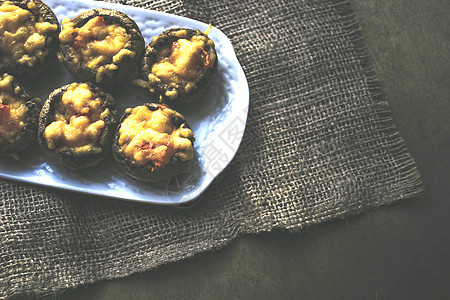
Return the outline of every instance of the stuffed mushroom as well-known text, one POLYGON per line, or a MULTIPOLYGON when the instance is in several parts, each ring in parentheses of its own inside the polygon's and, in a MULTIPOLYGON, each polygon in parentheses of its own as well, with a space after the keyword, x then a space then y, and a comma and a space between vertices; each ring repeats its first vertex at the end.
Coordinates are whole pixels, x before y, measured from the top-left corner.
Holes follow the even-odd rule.
POLYGON ((121 119, 120 123, 117 128, 115 138, 113 145, 113 154, 116 161, 121 168, 129 175, 134 178, 144 182, 156 182, 165 180, 175 175, 178 170, 186 162, 194 158, 194 151, 193 144, 195 139, 192 131, 186 123, 185 118, 180 114, 164 105, 149 103, 143 105, 127 109, 121 119))
POLYGON ((111 95, 105 91, 91 83, 72 83, 55 90, 50 94, 41 111, 39 119, 38 140, 44 154, 71 169, 85 168, 98 164, 110 149, 116 122, 116 105, 111 95))
POLYGON ((13 155, 21 153, 36 141, 36 136, 40 107, 37 99, 32 99, 28 93, 15 79, 12 75, 4 74, 0 78, 0 153, 13 155))
POLYGON ((55 15, 49 7, 40 0, 14 0, 10 1, 0 1, 0 72, 7 72, 21 78, 29 79, 37 77, 45 72, 56 56, 59 42, 58 35, 60 30, 59 23, 55 15))
POLYGON ((136 80, 135 84, 147 89, 155 97, 162 103, 171 104, 182 104, 191 102, 197 100, 213 82, 218 65, 217 55, 215 49, 215 44, 208 36, 209 29, 203 33, 197 30, 182 28, 174 28, 166 31, 154 38, 151 43, 147 46, 141 63, 139 67, 140 80, 136 80))
POLYGON ((60 40, 60 49, 58 55, 59 59, 74 76, 83 81, 89 81, 105 87, 112 87, 119 84, 133 72, 140 60, 144 49, 145 43, 141 33, 135 22, 123 13, 118 11, 105 9, 93 9, 79 15, 72 20, 65 18, 62 22, 62 30, 59 36, 60 40))

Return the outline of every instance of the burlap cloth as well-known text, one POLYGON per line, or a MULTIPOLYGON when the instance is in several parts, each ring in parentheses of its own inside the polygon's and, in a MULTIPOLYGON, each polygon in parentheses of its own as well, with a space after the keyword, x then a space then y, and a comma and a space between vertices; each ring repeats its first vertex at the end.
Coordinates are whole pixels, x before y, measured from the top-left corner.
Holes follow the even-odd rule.
POLYGON ((358 23, 347 1, 318 0, 184 1, 171 0, 139 1, 132 0, 119 2, 181 15, 209 22, 223 31, 231 39, 249 82, 250 90, 250 112, 246 132, 239 151, 232 163, 194 204, 183 207, 167 207, 138 204, 59 191, 6 181, 0 182, 0 298, 23 293, 47 293, 99 280, 119 277, 153 268, 164 263, 183 259, 200 252, 222 247, 241 233, 268 231, 276 227, 296 230, 334 218, 341 217, 411 196, 421 191, 422 183, 415 165, 395 127, 387 104, 370 67, 358 23))

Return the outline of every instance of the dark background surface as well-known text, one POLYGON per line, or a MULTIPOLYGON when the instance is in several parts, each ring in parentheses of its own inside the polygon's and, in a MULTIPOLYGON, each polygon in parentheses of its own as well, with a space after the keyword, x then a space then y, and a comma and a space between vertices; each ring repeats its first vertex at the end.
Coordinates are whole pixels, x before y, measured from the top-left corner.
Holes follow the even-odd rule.
POLYGON ((422 195, 342 220, 335 220, 295 234, 278 230, 268 233, 241 236, 223 249, 212 253, 204 253, 188 260, 162 266, 157 269, 125 278, 100 282, 38 299, 163 299, 266 298, 335 299, 448 299, 450 295, 450 65, 450 2, 446 0, 350 0, 362 28, 368 50, 399 130, 418 166, 425 184, 425 191, 422 195))

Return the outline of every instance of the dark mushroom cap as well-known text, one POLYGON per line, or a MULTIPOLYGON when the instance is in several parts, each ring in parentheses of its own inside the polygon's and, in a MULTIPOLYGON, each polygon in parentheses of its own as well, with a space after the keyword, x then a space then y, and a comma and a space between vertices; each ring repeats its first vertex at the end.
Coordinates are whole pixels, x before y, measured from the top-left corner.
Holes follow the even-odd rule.
MULTIPOLYGON (((49 6, 48 6, 40 0, 9 0, 13 4, 24 9, 40 15, 45 22, 57 25, 57 30, 45 36, 45 45, 44 50, 48 50, 48 54, 39 59, 37 56, 37 49, 30 57, 36 57, 35 63, 31 66, 27 64, 20 63, 17 61, 10 59, 3 61, 0 58, 0 73, 5 72, 12 74, 19 78, 28 80, 39 77, 41 75, 46 71, 51 63, 55 60, 59 42, 58 36, 60 31, 60 26, 56 16, 49 6), (31 10, 26 5, 30 2, 34 2, 38 7, 37 11, 31 10)), ((1 56, 5 55, 0 52, 1 56)))
POLYGON ((89 153, 77 154, 72 147, 65 145, 58 145, 54 150, 49 149, 44 133, 47 126, 51 124, 55 119, 55 111, 61 100, 63 95, 67 90, 71 84, 66 85, 53 91, 45 102, 40 113, 38 131, 38 140, 41 148, 45 155, 62 165, 72 169, 77 169, 90 167, 99 163, 107 154, 111 147, 111 142, 116 124, 117 116, 117 110, 115 101, 109 93, 91 83, 86 83, 92 92, 99 98, 103 100, 100 110, 101 113, 108 109, 109 113, 104 116, 103 120, 105 125, 99 137, 89 153))
POLYGON ((117 64, 118 68, 113 74, 111 78, 105 76, 101 82, 96 82, 96 77, 97 71, 90 68, 81 62, 77 64, 73 62, 73 58, 70 52, 72 44, 65 44, 61 42, 58 54, 58 58, 72 74, 80 80, 92 82, 107 88, 111 88, 121 83, 131 74, 138 64, 144 51, 145 43, 139 28, 135 22, 125 14, 118 11, 106 9, 94 9, 82 13, 73 19, 74 27, 78 28, 83 26, 91 19, 98 16, 103 17, 106 22, 110 24, 116 24, 124 28, 131 37, 131 45, 127 49, 135 53, 134 57, 126 56, 117 64))
POLYGON ((213 82, 218 68, 218 61, 214 43, 207 35, 198 30, 194 30, 186 28, 173 28, 163 32, 159 36, 155 37, 151 43, 147 46, 139 68, 139 75, 141 80, 137 81, 138 85, 147 88, 153 97, 156 97, 160 102, 168 104, 184 104, 192 102, 198 99, 213 82), (158 53, 178 40, 183 39, 191 40, 195 36, 203 36, 206 38, 205 49, 211 60, 211 67, 206 70, 203 74, 192 82, 191 88, 187 89, 185 84, 173 84, 161 82, 149 82, 148 77, 151 73, 152 67, 156 62, 158 53), (177 97, 172 99, 165 94, 169 90, 177 92, 177 97))
MULTIPOLYGON (((120 129, 123 122, 131 113, 131 109, 122 116, 117 127, 115 136, 112 148, 113 148, 113 155, 120 168, 128 175, 142 182, 159 182, 167 179, 175 175, 178 170, 186 163, 180 160, 174 155, 170 162, 166 165, 161 167, 155 167, 153 164, 149 163, 144 166, 140 166, 132 159, 125 156, 119 144, 120 133, 120 129)), ((171 109, 172 113, 172 122, 178 128, 182 126, 189 128, 183 115, 171 109)), ((152 111, 159 109, 161 105, 153 103, 145 103, 148 109, 152 111)), ((189 139, 193 145, 195 139, 189 139)))
MULTIPOLYGON (((13 141, 11 142, 0 138, 0 153, 5 154, 19 154, 25 150, 36 142, 36 134, 38 126, 38 121, 40 109, 40 105, 37 99, 33 99, 27 91, 13 78, 12 84, 13 90, 17 97, 25 102, 26 109, 24 126, 21 131, 19 131, 13 141)), ((5 73, 1 78, 2 79, 9 75, 5 73)))

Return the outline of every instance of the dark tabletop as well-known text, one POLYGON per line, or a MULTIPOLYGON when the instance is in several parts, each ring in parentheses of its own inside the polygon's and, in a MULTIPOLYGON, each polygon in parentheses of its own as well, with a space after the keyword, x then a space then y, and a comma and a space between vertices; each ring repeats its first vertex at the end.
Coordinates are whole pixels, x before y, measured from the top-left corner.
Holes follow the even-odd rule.
POLYGON ((391 206, 377 208, 363 214, 329 222, 296 234, 283 231, 241 236, 223 249, 212 253, 204 253, 188 260, 162 266, 155 270, 121 279, 100 282, 43 298, 45 299, 183 299, 246 298, 357 299, 443 299, 450 296, 450 121, 450 55, 449 51, 450 5, 447 0, 351 0, 362 28, 373 65, 392 110, 396 124, 419 168, 425 185, 425 193, 420 196, 399 202, 391 206))

